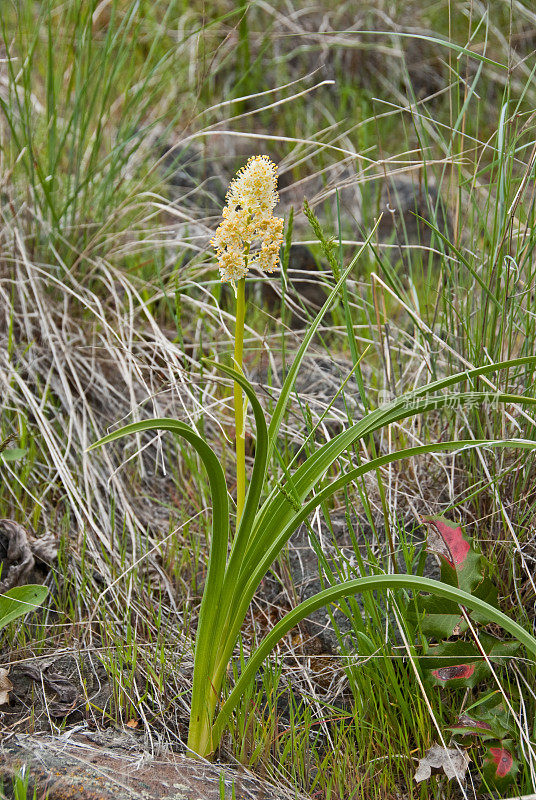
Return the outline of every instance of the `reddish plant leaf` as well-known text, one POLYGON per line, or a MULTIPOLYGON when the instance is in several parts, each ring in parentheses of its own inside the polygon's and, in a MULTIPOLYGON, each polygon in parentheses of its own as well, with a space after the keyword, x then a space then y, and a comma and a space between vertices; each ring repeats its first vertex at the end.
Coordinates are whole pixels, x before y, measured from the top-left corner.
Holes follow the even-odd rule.
MULTIPOLYGON (((441 582, 495 602, 494 588, 490 581, 485 579, 483 571, 484 565, 484 558, 472 548, 470 538, 465 534, 461 526, 441 517, 423 517, 422 522, 428 525, 427 550, 436 554, 440 560, 441 570, 441 582)), ((457 603, 434 597, 425 597, 417 596, 409 613, 416 619, 421 615, 419 622, 423 634, 428 637, 433 637, 439 640, 461 635, 469 627, 461 614, 457 603)), ((475 614, 472 619, 477 619, 475 614)))
MULTIPOLYGON (((476 552, 471 545, 471 541, 460 526, 441 517, 428 517, 422 519, 429 527, 427 549, 439 556, 441 564, 441 580, 470 593, 478 593, 479 588, 484 581, 483 567, 484 561, 482 555, 476 552)), ((463 624, 461 630, 466 629, 463 624)))
POLYGON ((423 521, 434 526, 439 534, 445 547, 435 544, 434 549, 447 558, 452 567, 457 568, 462 567, 470 550, 470 544, 465 537, 461 527, 441 517, 429 518, 424 518, 423 521))
POLYGON ((466 715, 460 715, 457 722, 457 727, 473 727, 484 730, 491 730, 491 725, 487 723, 480 720, 474 719, 466 715))
POLYGON ((462 713, 454 725, 448 728, 449 731, 466 736, 480 736, 490 738, 496 738, 493 733, 492 726, 488 723, 478 719, 473 718, 462 713))
POLYGON ((487 748, 483 766, 483 776, 490 787, 494 787, 501 789, 513 781, 519 769, 519 762, 515 756, 514 744, 512 740, 503 740, 487 748))
POLYGON ((472 676, 475 670, 475 664, 459 664, 459 665, 443 667, 432 671, 432 675, 438 680, 443 681, 455 680, 456 679, 465 680, 472 676))
POLYGON ((496 768, 495 773, 495 777, 501 779, 505 778, 511 770, 513 765, 513 756, 509 751, 503 748, 490 747, 489 751, 491 758, 494 763, 496 768))
MULTIPOLYGON (((421 656, 419 661, 424 671, 425 676, 429 677, 436 686, 447 686, 460 689, 475 686, 488 676, 490 671, 488 663, 474 643, 459 640, 443 643, 429 647, 426 653, 421 656)), ((516 641, 508 641, 504 642, 481 631, 479 635, 480 646, 496 669, 501 668, 510 662, 512 657, 520 647, 516 641)), ((493 720, 485 718, 480 710, 476 716, 492 724, 494 731, 493 720)), ((496 738, 501 739, 504 735, 504 731, 496 733, 496 738)))
POLYGON ((481 721, 489 723, 496 739, 499 746, 510 750, 515 757, 514 745, 510 746, 510 737, 517 729, 508 712, 502 698, 497 698, 492 695, 488 701, 480 705, 477 716, 481 721))

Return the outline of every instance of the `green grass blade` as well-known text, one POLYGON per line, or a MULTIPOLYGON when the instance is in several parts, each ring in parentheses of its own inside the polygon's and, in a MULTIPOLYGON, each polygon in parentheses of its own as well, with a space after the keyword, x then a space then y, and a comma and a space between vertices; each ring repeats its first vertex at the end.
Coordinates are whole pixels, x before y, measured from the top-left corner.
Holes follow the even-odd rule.
POLYGON ((488 286, 475 269, 471 265, 460 250, 449 240, 439 228, 429 220, 415 213, 415 218, 421 223, 425 224, 454 254, 459 261, 465 266, 473 278, 478 283, 485 294, 497 307, 501 307, 499 302, 495 297, 488 286))
POLYGON ((345 281, 371 240, 379 223, 379 219, 369 235, 337 282, 315 319, 309 328, 296 355, 282 386, 281 393, 276 404, 268 430, 269 446, 268 458, 271 456, 288 402, 301 364, 312 339, 318 328, 325 314, 338 294, 345 281))
MULTIPOLYGON (((478 52, 457 44, 447 39, 436 36, 399 31, 396 31, 396 38, 408 38, 427 42, 440 45, 457 53, 468 57, 505 71, 509 70, 507 65, 489 58, 478 52)), ((338 33, 351 34, 364 34, 367 36, 391 36, 393 32, 372 30, 345 30, 338 33)))

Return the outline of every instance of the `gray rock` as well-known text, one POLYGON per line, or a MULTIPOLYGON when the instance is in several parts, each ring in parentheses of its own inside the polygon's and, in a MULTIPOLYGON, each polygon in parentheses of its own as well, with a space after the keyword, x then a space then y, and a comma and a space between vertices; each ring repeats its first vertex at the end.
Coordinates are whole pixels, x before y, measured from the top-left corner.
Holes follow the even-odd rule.
POLYGON ((50 718, 57 720, 68 718, 71 724, 90 717, 99 722, 106 718, 108 705, 113 694, 112 683, 102 663, 90 655, 84 653, 74 654, 66 652, 33 659, 25 659, 13 666, 10 671, 10 679, 14 687, 10 694, 10 704, 2 707, 2 721, 5 726, 14 725, 27 716, 28 709, 32 708, 33 730, 50 731, 50 718))
POLYGON ((192 211, 195 218, 221 214, 221 210, 224 204, 228 185, 228 178, 224 171, 218 168, 213 161, 207 160, 200 148, 194 146, 185 148, 180 147, 165 148, 162 155, 162 168, 163 176, 168 186, 171 199, 178 202, 192 211))
MULTIPOLYGON (((302 327, 311 317, 315 317, 327 298, 329 290, 322 280, 322 273, 326 273, 331 276, 326 265, 316 259, 313 253, 307 246, 300 244, 293 244, 290 249, 287 277, 287 288, 285 294, 285 304, 289 311, 289 325, 294 328, 302 327)), ((275 274, 269 277, 263 276, 257 283, 254 290, 258 301, 273 313, 278 313, 281 307, 282 299, 281 278, 275 274)), ((327 324, 330 318, 329 311, 324 317, 323 324, 327 324)))
POLYGON ((10 589, 27 583, 40 582, 42 577, 40 566, 50 568, 57 558, 58 545, 53 535, 49 534, 36 538, 20 524, 10 519, 0 519, 0 589, 0 593, 6 592, 10 589))
POLYGON ((170 752, 157 757, 137 746, 134 740, 129 748, 125 748, 125 734, 119 732, 109 738, 105 747, 96 744, 90 732, 78 729, 66 732, 59 737, 18 735, 3 741, 0 763, 0 777, 5 781, 12 779, 24 767, 29 777, 29 797, 36 787, 38 796, 46 790, 49 800, 70 800, 75 797, 81 800, 219 800, 223 797, 239 800, 290 800, 290 795, 242 770, 190 758, 170 752))

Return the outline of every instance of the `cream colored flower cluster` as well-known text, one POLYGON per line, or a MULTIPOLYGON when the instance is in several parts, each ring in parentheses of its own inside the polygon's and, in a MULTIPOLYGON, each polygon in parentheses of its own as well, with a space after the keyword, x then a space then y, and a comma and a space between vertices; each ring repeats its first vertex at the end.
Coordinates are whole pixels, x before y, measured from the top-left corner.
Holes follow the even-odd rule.
POLYGON ((227 204, 223 211, 223 221, 219 226, 211 242, 216 250, 222 281, 230 281, 234 288, 236 281, 244 277, 251 267, 257 267, 267 272, 271 272, 278 267, 279 252, 283 235, 283 219, 273 217, 273 210, 278 201, 277 186, 277 167, 267 156, 256 156, 250 158, 231 183, 226 198, 227 204))

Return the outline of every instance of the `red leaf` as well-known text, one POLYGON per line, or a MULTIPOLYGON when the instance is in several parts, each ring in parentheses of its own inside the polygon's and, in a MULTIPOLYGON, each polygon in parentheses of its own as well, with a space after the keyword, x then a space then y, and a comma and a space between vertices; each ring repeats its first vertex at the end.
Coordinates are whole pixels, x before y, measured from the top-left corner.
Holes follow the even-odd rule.
POLYGON ((457 728, 461 728, 465 727, 470 728, 474 728, 487 731, 491 731, 493 726, 483 721, 474 719, 466 715, 461 715, 458 719, 456 725, 457 728))
POLYGON ((508 774, 512 768, 513 762, 513 757, 509 751, 503 748, 492 748, 494 747, 488 749, 496 768, 495 778, 503 778, 508 775, 508 774))
POLYGON ((451 565, 456 568, 462 566, 470 550, 470 544, 464 537, 461 526, 457 526, 440 517, 434 518, 423 518, 424 522, 434 525, 446 546, 449 552, 450 558, 443 553, 451 565))
POLYGON ((437 679, 443 681, 447 681, 457 679, 468 679, 474 672, 475 668, 475 664, 460 664, 462 665, 449 666, 437 669, 432 671, 432 675, 437 679))

